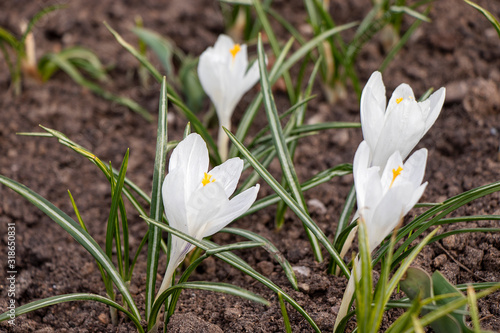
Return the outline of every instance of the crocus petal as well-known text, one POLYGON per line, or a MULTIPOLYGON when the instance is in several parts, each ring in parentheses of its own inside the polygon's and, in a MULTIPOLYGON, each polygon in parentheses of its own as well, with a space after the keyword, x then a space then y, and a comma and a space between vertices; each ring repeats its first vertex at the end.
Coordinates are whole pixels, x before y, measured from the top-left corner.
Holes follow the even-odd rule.
POLYGON ((218 182, 222 185, 225 191, 226 197, 231 196, 235 190, 243 168, 244 162, 239 158, 233 158, 228 160, 222 164, 212 169, 209 173, 218 182))
POLYGON ((226 91, 226 86, 225 82, 229 80, 225 77, 227 64, 221 58, 216 55, 206 51, 200 56, 198 68, 198 74, 200 82, 204 90, 214 104, 219 118, 223 117, 230 118, 233 111, 226 106, 226 99, 231 92, 226 91))
POLYGON ((240 90, 244 92, 242 95, 248 91, 258 82, 260 78, 259 65, 257 61, 254 61, 250 68, 246 72, 244 77, 240 84, 241 84, 240 90))
POLYGON ((259 183, 236 196, 227 203, 214 219, 208 222, 206 227, 203 233, 203 237, 207 237, 217 232, 223 228, 228 224, 241 215, 247 211, 252 205, 256 199, 260 187, 259 183))
POLYGON ((372 221, 372 216, 376 208, 383 197, 383 189, 380 180, 380 176, 376 167, 373 167, 367 170, 367 177, 365 183, 363 184, 356 183, 356 188, 358 211, 363 216, 366 221, 372 221))
POLYGON ((195 188, 197 188, 204 174, 208 170, 209 161, 208 150, 206 144, 199 134, 192 133, 182 140, 174 150, 170 159, 169 166, 169 173, 170 173, 178 169, 183 170, 186 176, 183 176, 185 185, 185 193, 188 195, 193 192, 195 188))
POLYGON ((381 130, 383 125, 386 103, 385 87, 382 80, 382 76, 380 72, 374 72, 371 76, 363 90, 360 105, 360 113, 363 136, 373 151, 381 134, 381 130))
POLYGON ((370 249, 371 252, 381 243, 386 236, 390 234, 399 223, 404 214, 404 205, 400 200, 400 195, 404 194, 406 189, 410 189, 410 186, 402 187, 393 187, 384 197, 375 208, 371 220, 365 220, 367 226, 370 249))
POLYGON ((353 173, 356 178, 357 175, 359 180, 363 175, 369 166, 370 158, 370 148, 368 142, 364 139, 359 145, 355 153, 353 164, 353 173))
POLYGON ((425 127, 424 134, 429 130, 436 120, 440 113, 445 99, 446 91, 444 87, 442 87, 431 95, 428 99, 430 102, 430 109, 429 113, 425 115, 425 127))
POLYGON ((186 193, 185 195, 184 172, 180 169, 176 169, 175 171, 171 172, 166 176, 162 186, 162 196, 165 213, 170 226, 183 232, 187 232, 187 230, 186 193))
POLYGON ((389 101, 387 108, 388 111, 398 107, 399 104, 404 101, 412 101, 416 103, 414 94, 412 88, 407 84, 403 83, 398 86, 394 91, 389 101))
MULTIPOLYGON (((235 75, 235 79, 238 79, 243 80, 246 72, 247 70, 248 64, 247 45, 242 44, 244 45, 240 45, 240 51, 235 55, 234 60, 232 59, 231 58, 230 69, 235 75)), ((233 47, 232 45, 230 49, 233 47)))
MULTIPOLYGON (((213 50, 214 51, 218 53, 216 54, 223 55, 227 55, 227 59, 230 59, 231 57, 230 53, 226 52, 233 48, 234 44, 234 42, 231 37, 228 36, 228 35, 222 34, 218 36, 217 40, 214 45, 213 50)), ((212 49, 210 46, 208 49, 212 49)))
POLYGON ((408 159, 404 164, 403 172, 402 177, 407 180, 413 184, 414 188, 418 187, 422 182, 425 173, 425 169, 427 157, 427 149, 422 148, 411 155, 408 159))
POLYGON ((394 151, 399 151, 403 159, 406 158, 411 151, 419 141, 423 135, 425 127, 425 122, 420 111, 420 107, 415 101, 407 100, 403 100, 394 110, 387 110, 392 113, 387 117, 382 130, 383 135, 378 140, 373 156, 372 165, 385 166, 387 160, 394 151))
POLYGON ((404 210, 404 215, 406 215, 416 204, 420 199, 424 192, 426 188, 428 183, 426 182, 424 183, 416 189, 413 192, 412 198, 406 203, 404 210))
POLYGON ((403 167, 403 163, 402 158, 398 150, 390 156, 382 173, 381 179, 382 187, 387 190, 388 190, 392 183, 393 186, 400 176, 396 178, 393 183, 394 175, 393 170, 397 170, 399 166, 402 167, 404 173, 407 169, 403 167))
MULTIPOLYGON (((378 177, 379 167, 373 167, 369 168, 370 148, 366 141, 361 142, 355 154, 353 165, 353 175, 355 180, 356 186, 356 190, 358 205, 358 207, 362 207, 366 206, 366 200, 371 201, 368 197, 367 191, 372 191, 371 186, 367 185, 374 182, 373 178, 375 173, 378 177)), ((377 191, 381 186, 377 186, 372 190, 377 191)), ((380 182, 378 178, 376 181, 380 182)))
POLYGON ((187 215, 188 233, 193 236, 200 239, 206 236, 199 236, 205 228, 205 225, 217 217, 224 209, 227 205, 229 201, 225 194, 224 187, 216 181, 213 183, 209 183, 204 186, 200 186, 191 196, 187 205, 187 215))

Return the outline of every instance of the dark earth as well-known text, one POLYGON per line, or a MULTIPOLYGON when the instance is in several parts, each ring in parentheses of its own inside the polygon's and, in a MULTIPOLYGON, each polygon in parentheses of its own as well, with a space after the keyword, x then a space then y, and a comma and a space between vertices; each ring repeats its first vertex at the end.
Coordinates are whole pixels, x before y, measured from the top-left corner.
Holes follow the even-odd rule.
MULTIPOLYGON (((62 72, 43 84, 28 77, 24 79, 22 94, 16 98, 10 89, 9 71, 2 57, 0 66, 0 173, 26 185, 74 217, 67 190, 71 190, 91 234, 102 246, 111 199, 109 185, 99 170, 86 159, 51 139, 19 136, 15 132, 41 131, 39 124, 62 132, 117 168, 127 148, 131 150, 127 176, 148 193, 151 187, 155 148, 156 122, 150 123, 126 108, 102 99, 76 84, 62 72)), ((460 0, 441 0, 434 3, 430 12, 431 22, 422 24, 384 73, 388 94, 403 81, 410 84, 418 97, 430 87, 447 87, 447 98, 440 117, 418 146, 430 150, 425 180, 429 183, 421 202, 439 202, 470 189, 500 180, 500 37, 483 16, 460 0)), ((0 25, 19 34, 19 23, 49 4, 66 3, 68 8, 51 13, 34 28, 37 56, 77 44, 93 50, 110 70, 106 89, 133 99, 156 116, 160 86, 151 80, 148 88, 142 88, 137 75, 138 62, 119 45, 102 23, 106 21, 134 46, 138 39, 130 30, 139 14, 146 27, 168 37, 186 53, 197 56, 215 41, 225 28, 219 2, 214 0, 40 1, 2 1, 0 5, 0 25)), ((1 258, 6 258, 7 223, 16 223, 17 303, 22 304, 60 294, 83 292, 105 295, 105 289, 93 258, 54 222, 14 192, 2 186, 0 192, 0 240, 1 258)), ((289 293, 313 318, 323 331, 331 332, 347 280, 326 273, 328 262, 315 262, 300 222, 291 212, 287 213, 284 229, 274 232, 275 206, 257 213, 236 221, 231 226, 251 230, 269 238, 293 266, 302 266, 306 274, 297 276, 301 291, 293 291, 279 264, 266 251, 259 249, 237 252, 246 261, 289 293)), ((191 280, 226 282, 246 288, 268 299, 272 306, 266 307, 231 296, 198 291, 184 291, 168 328, 170 332, 283 332, 284 326, 277 296, 265 287, 219 260, 209 258, 192 275, 191 280)), ((500 281, 500 234, 474 233, 450 237, 425 247, 414 263, 429 271, 440 270, 453 284, 500 281)), ((107 306, 94 302, 72 302, 45 308, 17 318, 15 327, 1 322, 0 332, 135 332, 135 327, 121 314, 118 327, 112 326, 107 306)), ((320 171, 341 163, 350 163, 362 137, 359 129, 329 130, 302 140, 297 149, 295 161, 300 180, 304 181, 320 171)), ((339 214, 352 181, 351 175, 330 181, 307 192, 306 197, 313 219, 330 239, 335 233, 339 214)), ((348 86, 348 98, 332 106, 328 104, 318 83, 313 90, 318 97, 309 103, 306 121, 359 121, 359 104, 352 87, 348 86)), ((363 85, 385 58, 378 34, 361 51, 356 67, 363 85)), ((362 19, 371 7, 369 0, 332 1, 330 12, 338 25, 362 19)), ((275 0, 272 6, 310 39, 311 33, 302 1, 275 0)), ((478 300, 481 324, 484 329, 500 331, 500 292, 478 300)), ((498 191, 463 207, 450 216, 500 214, 500 195, 498 191)), ((144 310, 146 251, 142 252, 133 276, 130 290, 142 314, 144 310)), ((169 140, 180 139, 187 120, 171 106, 169 120, 169 140)), ((143 220, 130 210, 131 247, 134 252, 147 228, 143 220)), ((311 327, 296 311, 288 307, 293 332, 312 332, 311 327)), ((438 232, 467 227, 498 227, 498 220, 448 225, 438 232)), ((0 270, 0 309, 3 313, 7 306, 6 268, 0 270)), ((233 118, 234 127, 256 92, 256 87, 243 98, 233 118)), ((285 92, 275 89, 275 98, 280 112, 290 107, 285 92)), ((499 18, 500 1, 477 0, 499 18)), ((212 240, 224 244, 241 240, 227 234, 217 234, 212 240)), ((401 311, 388 311, 383 323, 385 328, 400 315, 401 311)), ((261 109, 253 132, 265 124, 265 114, 261 109)), ((276 28, 282 43, 290 37, 284 29, 276 28)), ((270 170, 279 177, 279 164, 273 163, 270 170)), ((403 27, 407 28, 415 19, 406 16, 403 27)), ((166 258, 161 258, 159 272, 164 272, 166 258)), ((260 197, 272 192, 264 185, 260 197)), ((204 111, 210 107, 206 99, 204 111)))

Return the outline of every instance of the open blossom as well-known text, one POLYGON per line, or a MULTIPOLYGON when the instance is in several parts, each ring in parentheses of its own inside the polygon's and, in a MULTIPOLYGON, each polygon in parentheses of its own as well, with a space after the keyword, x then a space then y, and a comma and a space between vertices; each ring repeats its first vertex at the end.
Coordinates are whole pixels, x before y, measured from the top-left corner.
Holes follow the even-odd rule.
POLYGON ((385 89, 380 72, 373 72, 362 93, 360 106, 362 130, 364 139, 368 144, 371 150, 370 165, 379 166, 383 169, 388 159, 394 152, 399 151, 403 161, 433 124, 439 115, 445 99, 445 88, 439 89, 423 102, 417 102, 410 86, 406 84, 399 85, 395 90, 386 108, 386 98, 385 89))
MULTIPOLYGON (((232 158, 208 172, 209 160, 208 150, 204 141, 198 134, 193 133, 180 142, 173 152, 169 164, 169 171, 163 183, 162 192, 165 212, 170 226, 200 240, 217 232, 248 210, 255 200, 259 189, 259 184, 229 199, 235 190, 243 168, 243 161, 239 158, 232 158)), ((186 255, 194 246, 172 234, 172 242, 170 258, 160 293, 169 286, 173 272, 184 259, 186 255)))
MULTIPOLYGON (((201 54, 198 66, 198 74, 202 87, 215 106, 220 125, 230 129, 231 123, 231 117, 236 106, 242 97, 259 79, 259 70, 257 61, 248 69, 247 46, 234 43, 230 37, 226 35, 220 35, 217 40, 214 46, 210 47, 201 54)), ((222 151, 221 155, 226 155, 225 151, 227 147, 226 135, 220 128, 219 133, 219 149, 222 151)))
POLYGON ((370 247, 371 251, 381 243, 385 237, 391 233, 401 220, 418 201, 426 188, 428 182, 422 183, 426 167, 427 149, 421 149, 412 154, 404 164, 401 154, 397 151, 390 156, 382 173, 380 174, 378 165, 370 167, 369 162, 371 152, 367 142, 363 141, 358 148, 354 158, 353 167, 353 173, 357 199, 358 211, 361 219, 365 221, 368 233, 370 247))

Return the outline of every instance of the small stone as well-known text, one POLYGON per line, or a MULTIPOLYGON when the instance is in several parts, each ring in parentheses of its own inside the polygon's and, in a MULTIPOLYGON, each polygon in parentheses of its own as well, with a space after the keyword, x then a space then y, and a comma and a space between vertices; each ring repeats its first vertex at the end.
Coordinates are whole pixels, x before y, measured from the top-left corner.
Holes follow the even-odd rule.
POLYGON ((316 199, 312 199, 308 201, 308 205, 312 211, 320 215, 322 215, 326 214, 327 210, 325 206, 320 200, 316 199))
POLYGON ((433 264, 435 268, 438 268, 440 267, 447 262, 447 258, 446 254, 442 254, 433 259, 433 264))
POLYGON ((455 81, 446 85, 446 96, 445 103, 451 104, 452 103, 458 103, 463 101, 464 97, 467 93, 469 88, 467 81, 455 81))
POLYGON ((268 276, 274 271, 274 265, 272 262, 266 261, 262 261, 258 263, 257 266, 259 270, 263 275, 268 276))
POLYGON ((109 323, 109 319, 107 315, 108 314, 102 313, 101 312, 98 316, 98 320, 105 325, 107 325, 109 323))
POLYGON ((468 268, 475 269, 479 268, 481 265, 482 260, 484 255, 483 251, 474 247, 466 246, 465 251, 465 264, 468 268))
POLYGON ((224 312, 224 319, 229 320, 227 321, 232 321, 236 320, 241 317, 242 313, 241 309, 240 308, 232 307, 231 308, 227 308, 224 312))
POLYGON ((310 286, 306 283, 298 283, 298 285, 299 289, 305 293, 308 293, 310 290, 310 286))
POLYGON ((450 235, 442 240, 443 246, 448 249, 452 250, 457 248, 458 244, 457 243, 458 239, 457 239, 456 235, 450 235))
POLYGON ((293 266, 292 269, 296 275, 304 276, 305 277, 309 277, 311 271, 308 267, 304 266, 293 266))
POLYGON ((85 276, 89 275, 94 272, 95 268, 95 262, 86 262, 81 269, 81 273, 85 276))
POLYGON ((171 318, 166 331, 173 333, 189 333, 193 332, 206 333, 223 333, 223 330, 218 326, 205 321, 198 317, 194 314, 190 313, 175 313, 171 318))

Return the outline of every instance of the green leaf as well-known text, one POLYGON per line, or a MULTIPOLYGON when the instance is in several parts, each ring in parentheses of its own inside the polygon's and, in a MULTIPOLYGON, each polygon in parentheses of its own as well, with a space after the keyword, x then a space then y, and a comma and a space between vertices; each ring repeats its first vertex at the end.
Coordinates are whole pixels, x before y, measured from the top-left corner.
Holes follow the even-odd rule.
POLYGON ((17 52, 17 51, 19 47, 19 43, 20 43, 12 33, 5 29, 1 27, 0 28, 0 41, 3 41, 10 45, 13 49, 17 52))
POLYGON ((469 0, 464 0, 465 2, 477 10, 483 15, 487 18, 488 21, 493 25, 497 32, 500 38, 500 24, 493 14, 487 10, 473 2, 469 0))
MULTIPOLYGON (((400 229, 396 237, 396 242, 398 242, 408 235, 408 237, 396 251, 394 255, 395 260, 392 265, 394 265, 404 250, 410 246, 413 241, 429 228, 435 225, 445 216, 462 206, 474 200, 495 192, 500 191, 500 182, 494 182, 462 193, 446 200, 440 204, 431 208, 417 217, 400 229)), ((388 248, 388 244, 386 243, 381 246, 377 252, 374 260, 378 261, 388 248)))
POLYGON ((307 226, 324 246, 340 268, 346 277, 350 276, 349 270, 338 253, 333 247, 325 235, 317 226, 307 213, 303 211, 301 207, 297 203, 276 180, 252 155, 246 148, 232 133, 225 129, 226 132, 230 139, 239 151, 259 174, 271 187, 278 195, 307 226))
POLYGON ((150 63, 148 59, 139 52, 130 44, 123 39, 119 33, 109 26, 107 22, 103 22, 106 27, 112 34, 120 45, 121 45, 135 57, 151 74, 158 82, 162 82, 163 77, 157 69, 150 63))
MULTIPOLYGON (((106 291, 108 295, 111 299, 115 299, 115 296, 112 284, 112 282, 106 275, 101 265, 96 260, 96 263, 99 269, 103 282, 105 285, 106 291)), ((79 223, 84 230, 88 233, 88 231, 84 222, 80 214, 75 201, 70 191, 68 189, 68 192, 74 211, 79 223)))
POLYGON ((165 70, 167 76, 171 76, 174 74, 172 61, 173 55, 173 46, 168 40, 157 33, 152 31, 148 29, 137 27, 132 28, 132 30, 141 40, 151 48, 158 58, 160 62, 165 70))
MULTIPOLYGON (((112 184, 112 199, 110 211, 108 218, 107 226, 106 239, 106 253, 111 261, 112 257, 112 252, 113 238, 116 232, 116 222, 118 218, 118 208, 119 202, 121 198, 124 181, 128 163, 129 149, 127 149, 126 153, 123 160, 116 183, 114 185, 114 177, 112 184)), ((120 237, 115 237, 117 253, 120 253, 119 238, 120 237)), ((119 265, 121 265, 121 260, 119 260, 119 265)))
POLYGON ((188 282, 180 283, 169 288, 159 295, 153 306, 148 326, 148 331, 152 328, 156 322, 157 315, 162 305, 172 293, 179 289, 193 289, 210 291, 223 293, 244 298, 267 306, 270 304, 267 300, 247 290, 227 283, 199 281, 201 282, 188 282))
MULTIPOLYGON (((266 113, 274 143, 284 176, 295 200, 299 204, 306 215, 309 215, 307 208, 293 164, 283 133, 275 103, 272 94, 268 74, 267 74, 265 58, 261 37, 259 34, 258 43, 258 57, 260 73, 261 90, 263 94, 266 113)), ((312 248, 316 261, 322 262, 322 256, 318 241, 314 234, 308 228, 304 226, 312 248)))
POLYGON ((395 13, 404 13, 417 19, 423 21, 427 22, 431 22, 430 18, 423 14, 407 6, 391 6, 389 10, 395 13))
POLYGON ((42 18, 50 12, 64 8, 66 8, 66 5, 51 5, 53 6, 48 6, 42 9, 33 16, 28 23, 27 27, 23 34, 23 35, 20 40, 20 44, 24 45, 26 39, 28 34, 31 32, 35 24, 42 18))
POLYGON ((46 62, 51 62, 66 73, 73 81, 105 99, 112 101, 125 106, 139 114, 148 121, 152 121, 152 117, 147 111, 134 101, 128 98, 120 96, 117 96, 105 90, 95 83, 84 78, 75 66, 69 60, 57 53, 49 53, 44 55, 42 62, 43 66, 49 66, 46 62))
MULTIPOLYGON (((199 257, 188 266, 180 278, 177 283, 181 283, 186 282, 191 274, 202 261, 209 257, 209 256, 228 251, 238 250, 261 246, 265 244, 262 242, 255 242, 251 241, 249 242, 245 242, 235 243, 223 246, 216 246, 206 251, 205 254, 199 257)), ((172 294, 170 299, 165 321, 167 323, 175 311, 176 305, 178 300, 180 296, 181 290, 178 290, 172 294)), ((241 261, 242 263, 246 264, 245 262, 241 261)))
POLYGON ((290 324, 288 314, 287 312, 285 303, 284 303, 282 295, 279 293, 278 292, 278 297, 282 314, 286 333, 292 333, 291 325, 290 324))
MULTIPOLYGON (((45 307, 66 302, 75 301, 96 301, 117 309, 125 314, 128 318, 132 320, 138 331, 144 333, 143 329, 140 322, 140 318, 135 316, 119 304, 105 297, 96 294, 80 293, 75 293, 71 294, 67 294, 50 297, 32 302, 21 306, 16 307, 15 314, 16 317, 45 307)), ((0 322, 10 318, 7 311, 0 316, 0 322)))
POLYGON ((6 186, 16 192, 29 201, 47 215, 64 229, 95 258, 108 274, 115 284, 130 308, 133 314, 136 318, 141 319, 140 314, 124 282, 107 256, 97 243, 81 226, 65 213, 44 198, 25 186, 0 174, 0 183, 6 186))
MULTIPOLYGON (((104 66, 103 65, 95 53, 88 49, 76 46, 64 49, 56 54, 62 60, 68 61, 76 67, 83 69, 94 78, 101 81, 107 78, 104 66)), ((42 57, 38 63, 38 69, 42 77, 42 81, 46 81, 52 77, 55 72, 59 69, 58 64, 51 60, 50 54, 42 57)))
POLYGON ((372 301, 373 297, 372 290, 372 270, 370 250, 366 225, 363 219, 359 218, 358 223, 359 262, 359 263, 354 262, 353 267, 354 280, 356 287, 355 291, 356 299, 356 313, 358 328, 361 332, 371 332, 373 328, 369 322, 372 306, 372 301))
MULTIPOLYGON (((270 280, 257 272, 239 257, 230 252, 215 253, 214 256, 220 259, 253 278, 260 282, 265 286, 276 293, 281 293, 286 301, 290 303, 302 316, 306 320, 307 320, 312 327, 317 332, 321 331, 314 321, 296 301, 270 280)), ((218 246, 206 241, 200 241, 173 228, 172 228, 165 224, 148 218, 144 216, 140 216, 150 223, 155 225, 168 232, 173 234, 197 247, 206 251, 218 246)))
MULTIPOLYGON (((354 22, 349 24, 344 25, 328 30, 314 38, 302 46, 287 59, 286 56, 291 48, 293 43, 293 39, 290 39, 282 49, 281 53, 277 58, 272 69, 269 74, 269 81, 272 86, 275 83, 283 73, 289 70, 292 66, 324 40, 347 29, 354 27, 358 23, 354 22)), ((247 134, 250 126, 256 115, 263 100, 263 96, 261 91, 256 97, 246 111, 239 125, 236 133, 236 137, 239 141, 243 141, 247 134)), ((236 156, 236 148, 232 147, 230 151, 229 157, 233 157, 236 156)))
MULTIPOLYGON (((159 102, 157 137, 152 189, 150 213, 150 217, 155 220, 162 220, 163 216, 162 185, 165 172, 168 138, 167 114, 168 110, 167 89, 166 77, 163 77, 159 102)), ((147 319, 149 317, 150 309, 153 304, 156 287, 156 279, 162 234, 161 229, 151 224, 149 228, 148 249, 146 279, 145 310, 147 319)))
MULTIPOLYGON (((272 49, 276 57, 281 53, 281 48, 279 44, 276 36, 267 17, 263 7, 260 0, 253 0, 253 5, 255 9, 260 22, 267 36, 272 49)), ((283 71, 283 78, 286 86, 290 101, 295 104, 296 98, 295 93, 290 75, 287 71, 283 71)), ((261 77, 262 80, 262 74, 261 77)))
POLYGON ((299 290, 297 285, 297 281, 293 270, 290 264, 277 248, 267 239, 257 234, 250 231, 236 228, 230 228, 226 227, 219 232, 225 232, 241 236, 254 241, 259 241, 264 243, 263 248, 270 253, 273 257, 282 267, 285 272, 285 274, 295 290, 299 290))
MULTIPOLYGON (((422 325, 425 326, 430 324, 440 318, 454 311, 458 310, 462 307, 466 305, 468 300, 464 297, 462 298, 457 298, 456 300, 449 302, 435 310, 422 317, 421 320, 422 325)), ((486 296, 500 289, 500 283, 498 283, 490 288, 477 293, 477 298, 481 298, 486 296)), ((403 333, 407 333, 411 331, 407 330, 403 333)), ((455 297, 457 296, 455 293, 455 297)))
MULTIPOLYGON (((407 270, 405 279, 401 280, 401 289, 412 299, 421 298, 424 303, 430 302, 435 308, 434 313, 441 313, 442 309, 458 300, 466 300, 465 296, 454 286, 448 281, 444 277, 439 271, 435 271, 431 277, 428 273, 421 269, 416 267, 412 267, 407 270)), ((436 316, 434 321, 430 322, 432 329, 437 333, 457 332, 458 333, 474 333, 465 323, 466 303, 463 303, 463 305, 448 313, 443 313, 439 316, 436 316)), ((421 311, 425 315, 432 311, 424 309, 421 311)))

